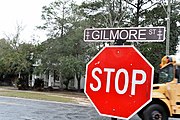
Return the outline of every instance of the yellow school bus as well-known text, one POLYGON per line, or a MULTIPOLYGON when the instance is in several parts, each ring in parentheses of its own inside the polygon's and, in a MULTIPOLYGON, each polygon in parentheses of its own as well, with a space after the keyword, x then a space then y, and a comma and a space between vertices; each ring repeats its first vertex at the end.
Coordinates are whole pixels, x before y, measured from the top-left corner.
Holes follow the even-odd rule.
POLYGON ((171 55, 169 56, 164 56, 161 61, 159 73, 159 77, 156 84, 153 85, 152 100, 152 102, 150 103, 145 107, 138 113, 139 117, 143 119, 144 120, 168 120, 168 117, 179 117, 180 113, 180 58, 177 58, 179 57, 175 55, 171 55))

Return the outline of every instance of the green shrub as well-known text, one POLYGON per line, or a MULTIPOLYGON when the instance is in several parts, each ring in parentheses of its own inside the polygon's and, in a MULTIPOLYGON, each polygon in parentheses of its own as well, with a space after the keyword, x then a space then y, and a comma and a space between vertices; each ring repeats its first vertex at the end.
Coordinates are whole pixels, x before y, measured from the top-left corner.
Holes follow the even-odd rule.
POLYGON ((25 80, 21 78, 19 78, 16 83, 19 90, 27 90, 28 89, 28 85, 27 80, 25 80))
POLYGON ((38 90, 42 90, 44 87, 44 83, 43 79, 37 78, 36 80, 35 78, 34 89, 38 90))

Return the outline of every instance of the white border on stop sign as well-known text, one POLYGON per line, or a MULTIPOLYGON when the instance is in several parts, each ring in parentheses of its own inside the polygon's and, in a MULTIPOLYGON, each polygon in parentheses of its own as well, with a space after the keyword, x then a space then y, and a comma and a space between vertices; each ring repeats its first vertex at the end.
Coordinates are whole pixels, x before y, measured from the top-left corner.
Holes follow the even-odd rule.
POLYGON ((90 60, 86 66, 86 72, 85 81, 84 88, 84 92, 90 101, 91 103, 94 107, 98 113, 99 115, 107 117, 122 119, 129 119, 131 118, 136 114, 144 107, 149 103, 152 101, 152 96, 153 82, 154 72, 154 68, 144 56, 132 45, 118 45, 120 46, 116 45, 112 45, 114 46, 108 46, 104 47, 90 60), (127 118, 116 116, 109 115, 100 113, 98 109, 96 107, 93 102, 90 98, 86 92, 86 85, 87 73, 88 65, 102 52, 105 48, 109 48, 109 47, 113 48, 114 47, 131 47, 141 56, 152 69, 151 82, 150 98, 147 102, 138 109, 131 115, 127 118))

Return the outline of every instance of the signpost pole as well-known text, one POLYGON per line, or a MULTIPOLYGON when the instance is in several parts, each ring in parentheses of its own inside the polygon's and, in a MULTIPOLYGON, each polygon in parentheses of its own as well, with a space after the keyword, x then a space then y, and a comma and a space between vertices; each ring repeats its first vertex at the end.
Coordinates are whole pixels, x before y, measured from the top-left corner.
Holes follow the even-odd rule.
POLYGON ((167 33, 166 46, 166 55, 169 55, 169 48, 170 34, 170 21, 171 7, 171 2, 170 1, 172 0, 168 0, 168 4, 167 13, 167 33))
POLYGON ((115 40, 115 45, 123 45, 126 41, 127 40, 115 40))
POLYGON ((117 118, 111 118, 111 120, 117 120, 117 118))
MULTIPOLYGON (((127 40, 115 40, 115 45, 123 45, 126 41, 127 40)), ((113 118, 112 116, 111 120, 117 120, 117 118, 113 118)))

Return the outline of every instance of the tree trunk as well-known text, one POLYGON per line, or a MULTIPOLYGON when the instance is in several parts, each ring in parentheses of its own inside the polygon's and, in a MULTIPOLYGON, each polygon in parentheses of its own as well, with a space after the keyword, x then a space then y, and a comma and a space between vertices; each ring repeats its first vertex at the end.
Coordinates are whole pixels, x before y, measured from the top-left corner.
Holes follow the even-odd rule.
POLYGON ((80 92, 81 88, 80 89, 81 85, 80 87, 81 79, 81 73, 77 74, 79 73, 76 73, 76 76, 78 84, 78 92, 80 92))
POLYGON ((141 2, 140 4, 141 0, 138 0, 137 7, 137 11, 136 15, 135 26, 138 27, 139 25, 139 21, 140 11, 141 7, 140 6, 141 2))

